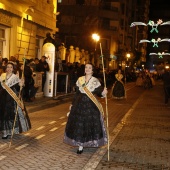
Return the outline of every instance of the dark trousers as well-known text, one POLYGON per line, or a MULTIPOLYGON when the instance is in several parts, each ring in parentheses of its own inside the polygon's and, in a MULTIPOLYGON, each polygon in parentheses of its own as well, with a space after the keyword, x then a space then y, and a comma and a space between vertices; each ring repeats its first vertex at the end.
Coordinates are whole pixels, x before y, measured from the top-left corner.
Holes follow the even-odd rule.
POLYGON ((44 91, 44 87, 46 80, 46 73, 42 75, 42 91, 44 91))
POLYGON ((30 98, 34 98, 37 92, 38 88, 39 87, 32 86, 30 89, 30 98))

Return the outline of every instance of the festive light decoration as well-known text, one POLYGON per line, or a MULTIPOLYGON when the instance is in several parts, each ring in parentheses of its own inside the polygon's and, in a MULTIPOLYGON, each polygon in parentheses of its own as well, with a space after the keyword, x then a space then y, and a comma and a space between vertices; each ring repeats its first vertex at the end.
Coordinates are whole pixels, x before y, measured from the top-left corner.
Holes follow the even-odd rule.
POLYGON ((159 38, 156 40, 157 39, 147 40, 146 39, 140 40, 139 44, 140 43, 145 43, 143 42, 153 43, 153 47, 158 47, 158 43, 161 42, 165 41, 170 42, 170 39, 168 38, 163 39, 159 38))
POLYGON ((170 21, 164 22, 163 23, 162 19, 159 19, 156 24, 154 21, 150 20, 149 21, 147 24, 142 22, 135 22, 131 23, 130 27, 133 27, 139 25, 148 26, 148 25, 152 27, 151 32, 150 30, 151 33, 155 31, 157 34, 159 32, 157 28, 160 24, 160 26, 165 25, 170 25, 170 21))
POLYGON ((148 55, 158 55, 160 57, 158 58, 163 58, 163 55, 170 55, 170 53, 161 52, 163 53, 159 52, 157 53, 151 53, 148 55))

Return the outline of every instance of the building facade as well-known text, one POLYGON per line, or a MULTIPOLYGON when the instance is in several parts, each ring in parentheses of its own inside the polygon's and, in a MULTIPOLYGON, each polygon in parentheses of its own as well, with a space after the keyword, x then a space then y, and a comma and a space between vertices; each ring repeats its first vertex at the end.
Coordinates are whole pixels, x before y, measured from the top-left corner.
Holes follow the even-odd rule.
POLYGON ((0 3, 0 55, 4 58, 10 59, 11 56, 15 56, 18 57, 19 61, 23 61, 22 60, 24 56, 29 59, 37 57, 40 58, 42 54, 42 47, 44 39, 46 36, 47 32, 51 32, 49 33, 54 34, 59 30, 56 28, 57 0, 21 0, 23 1, 17 0, 1 0, 0 3))
POLYGON ((95 62, 93 63, 100 67, 101 61, 101 54, 103 54, 104 58, 105 67, 111 69, 117 69, 120 65, 120 67, 125 68, 127 63, 127 54, 130 54, 129 64, 139 66, 141 62, 145 62, 145 57, 147 45, 145 44, 140 45, 139 40, 147 37, 147 27, 139 27, 131 28, 130 24, 135 21, 139 21, 144 22, 148 21, 149 6, 150 0, 102 0, 59 0, 58 3, 58 10, 60 13, 58 20, 57 25, 59 29, 59 33, 60 37, 65 44, 68 50, 70 46, 78 47, 88 51, 90 56, 90 60, 95 62), (92 38, 92 33, 96 33, 100 36, 100 40, 101 48, 98 41, 97 45, 92 38))

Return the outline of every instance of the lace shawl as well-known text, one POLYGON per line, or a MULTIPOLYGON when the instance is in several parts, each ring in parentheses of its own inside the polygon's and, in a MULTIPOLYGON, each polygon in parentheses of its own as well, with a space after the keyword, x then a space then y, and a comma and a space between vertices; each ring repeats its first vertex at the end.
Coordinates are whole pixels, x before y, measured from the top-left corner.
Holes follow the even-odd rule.
MULTIPOLYGON (((98 87, 102 85, 101 84, 97 78, 93 77, 90 78, 92 79, 88 80, 90 81, 86 83, 85 84, 89 91, 92 92, 98 87)), ((77 79, 76 85, 78 86, 79 90, 81 93, 85 93, 84 89, 83 89, 81 84, 80 84, 78 80, 77 79)), ((85 76, 82 76, 84 80, 85 83, 85 81, 85 76)))
POLYGON ((9 87, 11 87, 16 84, 19 83, 20 80, 18 76, 14 74, 12 74, 12 76, 8 79, 6 79, 6 73, 3 73, 0 78, 0 81, 3 88, 4 88, 3 85, 3 83, 1 82, 5 81, 5 84, 9 87))

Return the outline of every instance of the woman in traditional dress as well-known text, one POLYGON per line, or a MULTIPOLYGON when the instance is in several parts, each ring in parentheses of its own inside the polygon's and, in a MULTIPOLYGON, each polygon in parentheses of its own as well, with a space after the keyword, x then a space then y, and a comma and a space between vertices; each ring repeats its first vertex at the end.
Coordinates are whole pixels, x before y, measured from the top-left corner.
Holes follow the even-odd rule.
POLYGON ((17 134, 28 131, 31 127, 29 118, 23 103, 20 99, 19 97, 20 87, 24 85, 24 81, 23 79, 19 79, 19 76, 18 76, 13 73, 14 71, 14 64, 9 62, 7 65, 6 69, 6 73, 3 73, 0 77, 0 130, 2 133, 2 139, 8 139, 13 133, 17 134), (14 130, 13 132, 13 127, 15 124, 14 130), (15 115, 17 115, 17 116, 15 120, 15 115))
POLYGON ((105 97, 107 93, 107 88, 102 88, 100 83, 98 79, 92 76, 93 74, 93 65, 91 64, 86 64, 85 67, 85 76, 79 77, 79 78, 76 83, 76 93, 73 100, 72 104, 70 107, 70 113, 68 117, 68 121, 66 125, 64 137, 64 142, 67 144, 74 146, 78 146, 77 154, 81 154, 83 152, 83 148, 86 147, 99 147, 107 144, 107 136, 106 129, 104 123, 102 106, 101 105, 97 100, 94 95, 97 95, 101 97, 105 97))
POLYGON ((150 74, 151 82, 152 82, 152 86, 155 86, 156 85, 155 80, 153 74, 150 74))
POLYGON ((121 74, 121 70, 118 70, 118 73, 116 74, 115 75, 116 80, 112 87, 111 94, 112 97, 116 99, 122 99, 126 97, 126 94, 124 84, 122 80, 123 79, 123 75, 121 74))
POLYGON ((143 86, 143 78, 141 73, 139 73, 136 81, 136 86, 143 86))

